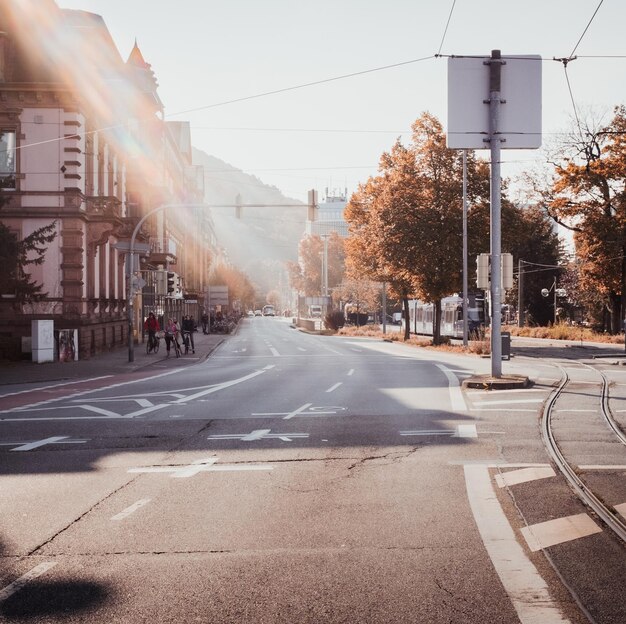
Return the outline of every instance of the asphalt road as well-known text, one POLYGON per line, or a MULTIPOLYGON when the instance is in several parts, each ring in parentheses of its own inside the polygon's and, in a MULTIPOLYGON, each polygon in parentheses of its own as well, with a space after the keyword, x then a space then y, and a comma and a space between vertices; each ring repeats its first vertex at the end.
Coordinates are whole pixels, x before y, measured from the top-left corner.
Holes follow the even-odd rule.
POLYGON ((120 374, 85 387, 70 385, 51 390, 34 390, 15 405, 15 387, 4 386, 0 396, 0 620, 11 622, 316 622, 495 622, 624 622, 624 547, 602 530, 534 552, 521 529, 559 515, 578 515, 584 511, 561 479, 532 473, 550 468, 538 431, 537 415, 559 374, 551 361, 519 357, 504 364, 505 372, 530 374, 535 383, 530 390, 502 393, 460 390, 459 383, 466 375, 488 372, 489 362, 475 357, 426 351, 378 341, 317 336, 298 332, 279 318, 250 318, 207 359, 188 366, 120 374), (567 589, 584 569, 584 582, 573 594, 567 589))

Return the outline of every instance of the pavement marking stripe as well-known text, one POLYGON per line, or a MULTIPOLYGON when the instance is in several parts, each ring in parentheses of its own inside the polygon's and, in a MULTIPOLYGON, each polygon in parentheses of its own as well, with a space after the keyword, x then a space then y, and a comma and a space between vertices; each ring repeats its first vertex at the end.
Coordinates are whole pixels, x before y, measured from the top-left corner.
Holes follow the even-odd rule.
POLYGON ((248 434, 240 438, 243 441, 254 441, 262 439, 265 435, 271 432, 271 429, 264 429, 260 430, 255 430, 248 434))
POLYGON ((347 374, 348 376, 352 376, 354 373, 354 369, 350 369, 347 374))
POLYGON ((151 499, 141 499, 139 500, 111 518, 112 521, 118 521, 122 520, 126 518, 139 509, 149 503, 151 499))
MULTIPOLYGON (((503 408, 469 408, 469 411, 490 412, 504 412, 503 408)), ((536 410, 526 409, 506 409, 505 411, 508 413, 518 412, 521 413, 531 413, 536 414, 537 412, 536 410)))
POLYGON ((0 399, 12 396, 57 388, 60 387, 74 384, 87 383, 93 381, 99 380, 112 377, 112 375, 105 375, 96 377, 84 379, 73 380, 56 384, 35 388, 3 394, 0 395, 0 399))
POLYGON ((521 528, 521 532, 525 539, 531 551, 535 552, 544 548, 559 544, 602 532, 602 529, 585 513, 575 515, 556 519, 521 528))
POLYGON ((336 389, 342 385, 342 382, 339 382, 335 384, 328 389, 327 388, 326 393, 328 393, 332 392, 336 389))
POLYGON ((541 467, 535 467, 519 469, 495 475, 497 484, 501 488, 545 478, 554 477, 556 474, 551 466, 545 466, 541 467))
POLYGON ((454 374, 446 367, 440 364, 435 364, 446 376, 448 380, 451 405, 453 411, 467 411, 467 407, 461 391, 459 381, 455 374, 454 374))
POLYGON ((40 564, 8 585, 0 591, 0 602, 6 601, 11 596, 19 591, 31 581, 40 576, 58 564, 55 562, 45 562, 40 564))
POLYGON ((614 508, 617 512, 625 518, 626 518, 626 503, 622 503, 622 504, 615 505, 614 508))
POLYGON ((499 503, 486 465, 464 465, 464 472, 469 502, 480 535, 505 590, 509 596, 516 611, 521 624, 562 624, 570 621, 563 617, 557 605, 550 595, 547 585, 520 545, 499 503))
POLYGON ((473 405, 477 406, 490 405, 499 405, 520 404, 541 403, 545 400, 541 398, 535 399, 513 399, 503 400, 481 401, 472 401, 473 405))

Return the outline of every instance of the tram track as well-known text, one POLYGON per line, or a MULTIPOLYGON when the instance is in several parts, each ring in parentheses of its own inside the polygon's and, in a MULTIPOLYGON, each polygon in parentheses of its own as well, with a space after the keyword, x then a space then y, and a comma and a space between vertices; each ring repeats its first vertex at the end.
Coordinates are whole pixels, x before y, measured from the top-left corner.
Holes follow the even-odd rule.
MULTIPOLYGON (((626 543, 626 520, 622 518, 601 499, 580 477, 575 467, 569 462, 558 443, 553 426, 553 416, 555 412, 555 406, 571 382, 569 374, 563 366, 556 364, 562 375, 559 385, 549 398, 544 407, 541 424, 543 442, 551 458, 572 488, 585 505, 592 509, 595 513, 613 533, 626 543)), ((582 365, 592 370, 602 378, 600 402, 601 415, 618 442, 626 447, 626 436, 612 416, 609 404, 609 385, 605 373, 587 364, 582 365)))

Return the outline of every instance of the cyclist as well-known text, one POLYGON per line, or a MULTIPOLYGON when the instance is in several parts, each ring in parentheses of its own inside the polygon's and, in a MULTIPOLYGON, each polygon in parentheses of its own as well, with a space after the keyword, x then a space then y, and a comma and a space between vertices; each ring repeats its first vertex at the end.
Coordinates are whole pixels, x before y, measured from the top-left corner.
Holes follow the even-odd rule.
POLYGON ((195 347, 193 334, 194 330, 194 325, 193 318, 188 315, 184 315, 182 323, 182 329, 183 341, 185 345, 187 354, 190 345, 192 350, 195 355, 195 347))
POLYGON ((170 318, 165 326, 165 337, 167 353, 167 357, 169 357, 171 347, 172 343, 176 343, 175 347, 180 348, 178 341, 178 337, 179 329, 177 323, 174 319, 170 318))
POLYGON ((149 352, 153 350, 156 344, 156 332, 160 331, 159 323, 155 316, 153 312, 150 312, 144 323, 144 328, 148 333, 149 352))

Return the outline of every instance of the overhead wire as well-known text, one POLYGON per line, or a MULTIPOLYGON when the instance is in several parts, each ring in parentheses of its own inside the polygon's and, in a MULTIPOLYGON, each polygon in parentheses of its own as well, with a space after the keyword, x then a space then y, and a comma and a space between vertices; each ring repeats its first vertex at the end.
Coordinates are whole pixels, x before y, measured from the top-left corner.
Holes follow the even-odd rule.
POLYGON ((441 40, 439 48, 436 56, 441 56, 441 51, 443 47, 445 38, 447 34, 448 29, 452 16, 456 4, 456 0, 453 0, 452 4, 441 40))

